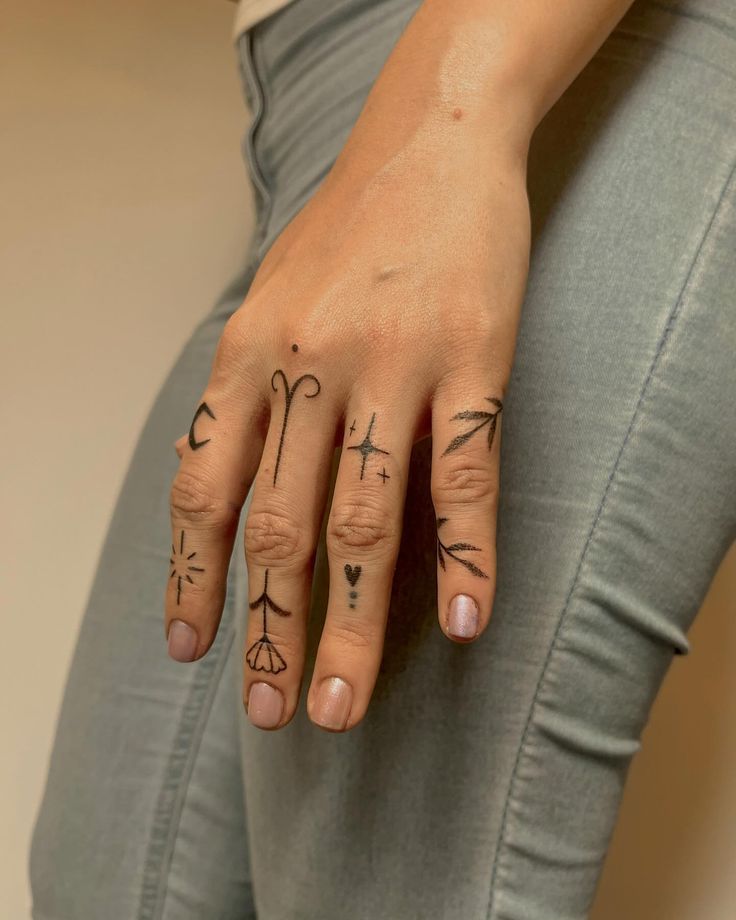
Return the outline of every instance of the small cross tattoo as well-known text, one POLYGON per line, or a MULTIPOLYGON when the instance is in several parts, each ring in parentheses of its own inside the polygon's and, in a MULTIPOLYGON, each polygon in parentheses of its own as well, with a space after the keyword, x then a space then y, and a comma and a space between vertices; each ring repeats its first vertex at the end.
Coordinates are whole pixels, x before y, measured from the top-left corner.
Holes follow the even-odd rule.
POLYGON ((386 473, 385 467, 384 466, 382 472, 375 474, 382 478, 384 486, 387 479, 391 478, 389 474, 386 473))
POLYGON ((355 422, 357 420, 354 420, 349 429, 350 434, 352 435, 356 429, 355 422))

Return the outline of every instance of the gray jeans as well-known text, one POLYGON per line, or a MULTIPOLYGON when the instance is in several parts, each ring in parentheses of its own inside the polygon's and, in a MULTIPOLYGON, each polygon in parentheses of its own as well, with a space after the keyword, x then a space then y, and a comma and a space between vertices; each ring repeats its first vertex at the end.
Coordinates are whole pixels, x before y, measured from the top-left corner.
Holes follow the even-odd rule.
MULTIPOLYGON (((588 913, 629 766, 658 687, 675 653, 687 651, 686 631, 736 531, 736 113, 736 12, 730 0, 645 0, 636 4, 536 131, 528 168, 534 232, 531 271, 504 415, 496 604, 490 630, 472 647, 456 647, 440 633, 435 614, 435 532, 428 488, 430 445, 416 445, 383 666, 367 719, 347 735, 324 734, 302 712, 280 733, 259 733, 241 713, 240 676, 248 588, 240 544, 232 564, 226 610, 215 647, 198 665, 177 665, 166 658, 162 614, 170 539, 168 489, 178 463, 171 442, 187 430, 226 318, 241 304, 262 255, 330 169, 380 69, 418 0, 298 0, 246 32, 239 45, 245 88, 255 114, 244 148, 258 203, 258 227, 242 273, 195 331, 168 377, 139 440, 107 537, 71 669, 31 856, 35 920, 527 920, 580 920, 588 913)), ((326 600, 326 564, 320 550, 315 579, 310 662, 326 600)))

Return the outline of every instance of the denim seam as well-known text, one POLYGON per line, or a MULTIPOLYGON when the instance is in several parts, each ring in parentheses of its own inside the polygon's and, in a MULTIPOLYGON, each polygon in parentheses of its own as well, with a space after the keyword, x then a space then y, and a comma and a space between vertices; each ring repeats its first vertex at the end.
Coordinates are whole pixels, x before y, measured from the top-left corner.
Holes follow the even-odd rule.
POLYGON ((491 873, 486 920, 493 920, 494 908, 496 901, 496 883, 507 830, 510 804, 514 796, 520 765, 526 749, 540 696, 573 596, 578 585, 582 568, 604 510, 623 455, 634 429, 651 382, 678 318, 694 272, 709 236, 719 214, 736 169, 736 162, 731 167, 695 252, 678 296, 671 310, 661 334, 626 432, 612 467, 582 551, 551 642, 541 669, 522 734, 509 781, 491 873))
POLYGON ((250 175, 256 194, 261 200, 255 231, 251 245, 257 255, 266 235, 273 207, 273 194, 262 163, 258 156, 257 143, 258 133, 269 107, 266 82, 262 75, 262 67, 257 60, 257 46, 255 36, 259 23, 244 33, 242 40, 240 60, 241 70, 254 93, 254 106, 252 116, 245 143, 245 154, 250 167, 250 175))
POLYGON ((223 671, 234 636, 234 628, 229 628, 218 637, 206 657, 196 665, 197 671, 182 711, 178 727, 166 767, 157 802, 142 875, 141 896, 138 915, 139 920, 153 920, 160 917, 163 911, 169 871, 177 838, 177 834, 197 756, 223 671))

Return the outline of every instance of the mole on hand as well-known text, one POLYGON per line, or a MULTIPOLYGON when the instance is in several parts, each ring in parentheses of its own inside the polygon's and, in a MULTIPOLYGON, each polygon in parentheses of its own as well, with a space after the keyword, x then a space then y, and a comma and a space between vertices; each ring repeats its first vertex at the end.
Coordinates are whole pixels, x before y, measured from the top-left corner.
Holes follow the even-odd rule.
POLYGON ((459 120, 463 117, 463 113, 461 108, 458 107, 453 110, 452 115, 453 119, 455 120, 459 120))

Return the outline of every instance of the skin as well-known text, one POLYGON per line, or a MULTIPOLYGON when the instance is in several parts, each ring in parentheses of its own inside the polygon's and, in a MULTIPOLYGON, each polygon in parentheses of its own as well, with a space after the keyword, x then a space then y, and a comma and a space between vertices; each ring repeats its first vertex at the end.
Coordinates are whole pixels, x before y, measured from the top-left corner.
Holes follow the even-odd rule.
POLYGON ((255 484, 244 533, 251 598, 243 699, 253 722, 264 721, 249 704, 252 685, 266 683, 280 703, 267 728, 280 728, 293 718, 300 691, 314 554, 324 513, 334 446, 343 446, 326 532, 331 584, 327 615, 306 705, 311 720, 329 730, 352 729, 366 713, 380 664, 412 445, 431 434, 433 443, 431 494, 444 553, 437 570, 439 625, 451 641, 472 642, 489 624, 496 580, 495 539, 504 397, 510 375, 529 262, 530 218, 526 187, 526 155, 537 123, 596 51, 630 4, 611 0, 525 0, 425 0, 397 42, 336 162, 318 190, 280 235, 261 264, 246 300, 225 326, 201 404, 193 440, 186 434, 175 444, 181 463, 171 489, 173 569, 166 593, 166 627, 191 643, 186 659, 201 658, 214 640, 224 601, 226 574, 243 502, 255 484), (453 597, 467 598, 461 634, 448 616, 453 597), (278 654, 258 650, 264 624, 264 592, 267 636, 278 654), (181 567, 197 564, 188 581, 181 567), (477 624, 466 614, 477 606, 477 624))

